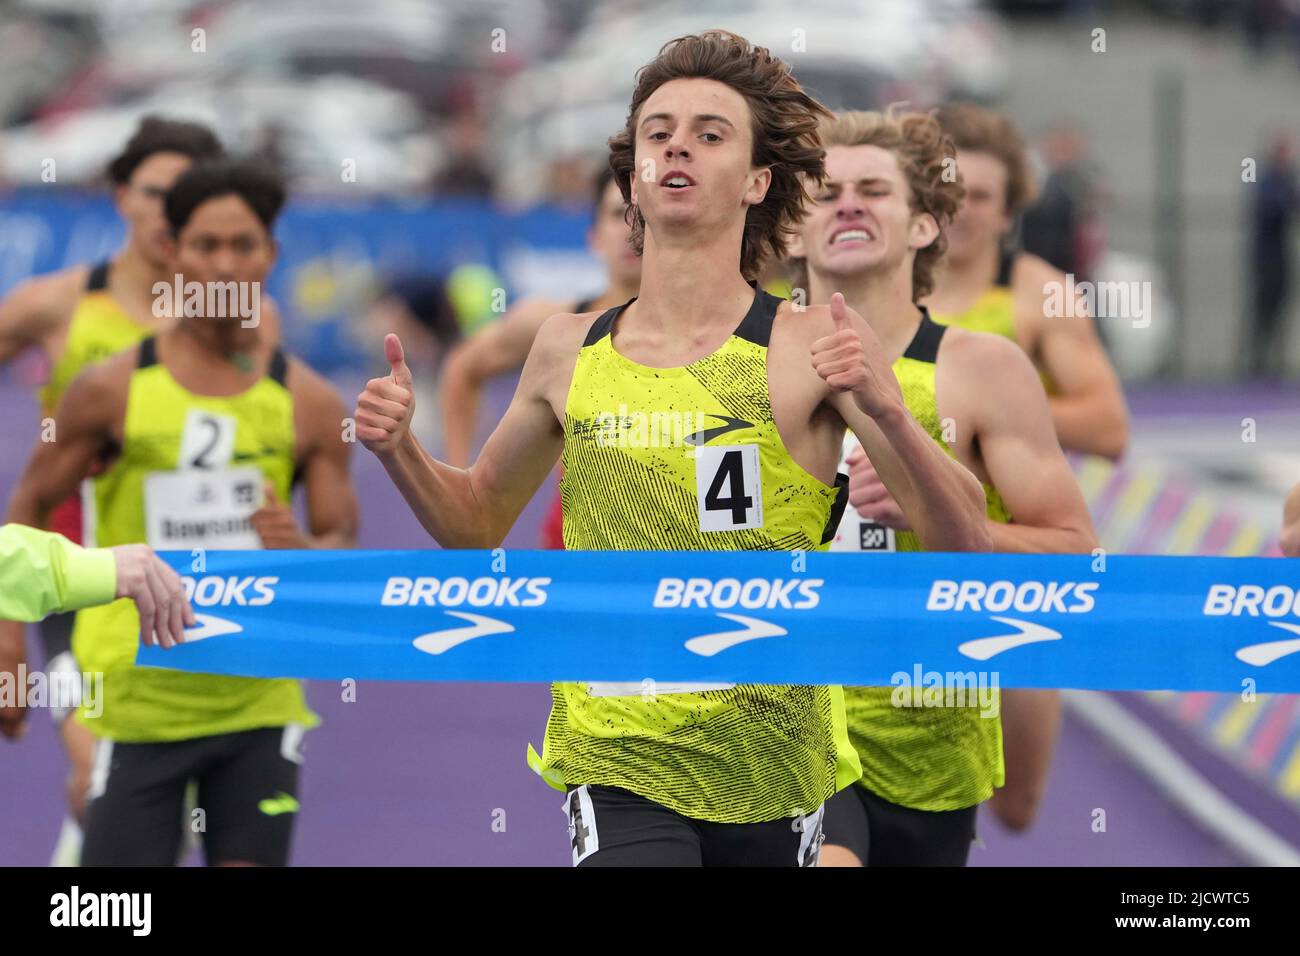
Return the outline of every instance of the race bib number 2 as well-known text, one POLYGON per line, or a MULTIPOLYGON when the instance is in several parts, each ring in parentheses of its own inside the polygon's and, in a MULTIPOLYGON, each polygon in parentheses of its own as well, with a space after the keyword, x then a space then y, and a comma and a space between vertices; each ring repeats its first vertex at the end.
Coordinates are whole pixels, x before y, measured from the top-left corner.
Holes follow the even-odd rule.
POLYGON ((233 417, 219 414, 203 409, 190 409, 187 414, 182 434, 180 458, 177 464, 177 469, 218 469, 228 467, 233 455, 235 439, 236 421, 233 417))
POLYGON ((716 446, 704 445, 695 450, 699 527, 702 532, 715 532, 759 528, 763 526, 762 496, 758 445, 716 446))

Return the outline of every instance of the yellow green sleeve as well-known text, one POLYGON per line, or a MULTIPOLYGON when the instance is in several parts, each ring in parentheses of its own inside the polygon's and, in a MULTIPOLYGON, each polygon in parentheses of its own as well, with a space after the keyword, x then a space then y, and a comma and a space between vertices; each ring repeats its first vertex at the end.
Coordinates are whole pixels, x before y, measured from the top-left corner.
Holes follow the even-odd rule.
POLYGON ((77 610, 113 600, 116 589, 116 568, 112 553, 105 549, 83 549, 60 535, 12 524, 0 527, 0 619, 27 621, 40 620, 52 613, 77 610))

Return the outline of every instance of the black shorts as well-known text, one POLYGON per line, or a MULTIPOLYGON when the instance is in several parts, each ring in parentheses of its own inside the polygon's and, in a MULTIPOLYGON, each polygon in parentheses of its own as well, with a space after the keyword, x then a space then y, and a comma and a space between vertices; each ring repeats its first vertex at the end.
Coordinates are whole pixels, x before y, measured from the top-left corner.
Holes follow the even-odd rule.
POLYGON ((965 866, 976 827, 977 805, 953 811, 926 811, 904 807, 887 801, 860 785, 855 784, 840 791, 826 803, 823 827, 827 844, 846 848, 855 854, 865 866, 965 866))
POLYGON ((72 613, 52 614, 38 623, 38 631, 44 654, 44 665, 48 668, 53 660, 63 653, 71 653, 72 637, 76 614, 72 613))
POLYGON ((689 818, 625 789, 600 785, 587 785, 570 789, 562 806, 569 819, 569 833, 574 865, 583 867, 656 866, 815 866, 821 843, 822 807, 808 815, 758 823, 740 824, 717 823, 689 818))
POLYGON ((116 743, 102 739, 96 745, 82 856, 82 866, 175 866, 186 829, 200 836, 208 865, 241 861, 266 866, 286 866, 298 804, 299 750, 303 730, 298 724, 162 743, 116 743), (197 783, 197 803, 190 815, 185 812, 185 792, 191 779, 197 783))

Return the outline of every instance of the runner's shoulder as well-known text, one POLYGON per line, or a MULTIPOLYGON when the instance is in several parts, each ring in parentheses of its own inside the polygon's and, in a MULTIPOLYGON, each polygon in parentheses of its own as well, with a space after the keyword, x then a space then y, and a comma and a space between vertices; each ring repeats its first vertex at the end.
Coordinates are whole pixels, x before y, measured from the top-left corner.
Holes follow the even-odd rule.
POLYGON ((534 341, 532 356, 547 361, 564 358, 571 359, 584 342, 593 325, 601 314, 596 312, 576 313, 569 311, 555 311, 541 323, 534 341))
POLYGON ((833 334, 836 330, 829 305, 797 305, 789 300, 781 302, 774 319, 774 326, 780 326, 784 335, 790 335, 798 340, 810 343, 819 338, 833 334))
POLYGON ((45 325, 55 325, 70 318, 78 300, 84 292, 90 271, 90 266, 79 265, 27 279, 15 286, 4 301, 5 311, 45 325))
POLYGON ((60 408, 75 407, 81 410, 99 408, 107 411, 122 405, 129 390, 131 377, 139 365, 140 345, 133 345, 101 361, 92 363, 84 367, 70 383, 60 402, 60 408))
POLYGON ((294 398, 295 404, 301 404, 308 408, 320 407, 323 411, 328 410, 332 415, 334 408, 343 409, 344 404, 340 394, 336 388, 327 378, 299 358, 286 354, 286 367, 285 386, 294 398))
POLYGON ((1014 288, 1036 289, 1041 293, 1043 283, 1065 280, 1065 274, 1046 260, 1032 253, 1022 251, 1016 254, 1012 270, 1012 284, 1014 288))
POLYGON ((944 334, 938 357, 946 379, 971 386, 972 390, 981 395, 996 396, 1003 401, 1009 393, 1020 394, 1023 387, 1042 392, 1042 384, 1029 358, 1017 343, 1000 335, 948 326, 944 334))

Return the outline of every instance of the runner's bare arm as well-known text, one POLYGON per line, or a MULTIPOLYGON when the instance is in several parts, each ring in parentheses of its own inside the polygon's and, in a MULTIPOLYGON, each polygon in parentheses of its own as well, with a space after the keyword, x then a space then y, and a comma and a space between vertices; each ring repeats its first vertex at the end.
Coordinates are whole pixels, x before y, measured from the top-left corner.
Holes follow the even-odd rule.
POLYGON ((400 344, 391 334, 385 344, 393 376, 371 380, 357 402, 357 438, 377 455, 421 524, 445 548, 488 548, 498 546, 549 473, 563 448, 563 435, 551 400, 567 384, 586 327, 576 315, 553 315, 538 334, 510 406, 474 464, 466 470, 433 459, 408 431, 414 402, 409 371, 404 362, 400 344))
POLYGON ((1023 256, 1017 275, 1017 308, 1023 310, 1017 321, 1028 323, 1033 352, 1052 382, 1055 393, 1048 398, 1060 445, 1069 450, 1099 455, 1115 461, 1122 456, 1128 441, 1128 413, 1120 382, 1097 333, 1093 319, 1077 303, 1074 316, 1046 317, 1044 311, 1045 287, 1066 282, 1066 276, 1037 257, 1023 256))
MULTIPOLYGON (((113 359, 101 365, 92 366, 76 378, 65 393, 55 416, 56 428, 54 441, 39 441, 11 496, 5 521, 44 528, 50 510, 75 492, 80 482, 89 472, 92 462, 110 436, 114 411, 121 408, 121 399, 115 392, 112 370, 104 367, 117 362, 113 359)), ((12 670, 25 661, 25 625, 16 622, 0 621, 0 672, 12 670)), ((10 738, 19 734, 22 721, 21 713, 0 714, 0 731, 10 738)))
POLYGON ((448 356, 441 375, 440 403, 443 420, 444 454, 447 463, 464 468, 469 463, 482 386, 491 377, 523 366, 539 330, 548 317, 564 311, 565 304, 537 299, 524 299, 507 312, 501 319, 462 342, 448 356))
POLYGON ((6 364, 29 347, 44 347, 63 321, 70 313, 78 291, 84 284, 84 269, 67 271, 48 276, 42 276, 20 283, 0 304, 0 365, 6 364))
POLYGON ((1036 553, 1087 553, 1097 546, 1088 508, 1058 442, 1044 391, 1033 365, 1017 344, 996 336, 968 333, 945 342, 943 352, 944 398, 953 397, 965 414, 989 478, 1013 516, 1013 523, 988 522, 994 551, 1036 553))
POLYGON ((92 463, 112 439, 114 423, 123 414, 125 381, 136 361, 137 350, 131 349, 108 360, 88 367, 74 379, 64 394, 54 414, 52 440, 38 440, 26 467, 10 497, 6 520, 43 529, 51 510, 76 492, 81 481, 89 474, 92 463))
POLYGON ((356 497, 349 472, 353 443, 346 434, 346 409, 341 398, 331 385, 315 372, 301 363, 293 362, 290 372, 296 407, 303 410, 302 428, 306 438, 299 461, 306 499, 308 530, 306 541, 308 548, 343 549, 355 547, 358 527, 358 513, 356 497))
POLYGON ((1300 484, 1297 484, 1291 491, 1287 498, 1284 506, 1283 519, 1284 525, 1281 536, 1280 543, 1283 554, 1292 557, 1300 557, 1300 484))
POLYGON ((828 388, 826 398, 859 440, 889 492, 899 504, 926 551, 988 551, 991 543, 985 524, 983 491, 977 479, 965 468, 945 453, 906 410, 898 382, 884 357, 880 344, 865 321, 845 305, 838 292, 829 306, 810 307, 805 315, 813 335, 822 335, 811 344, 814 366, 828 388))

